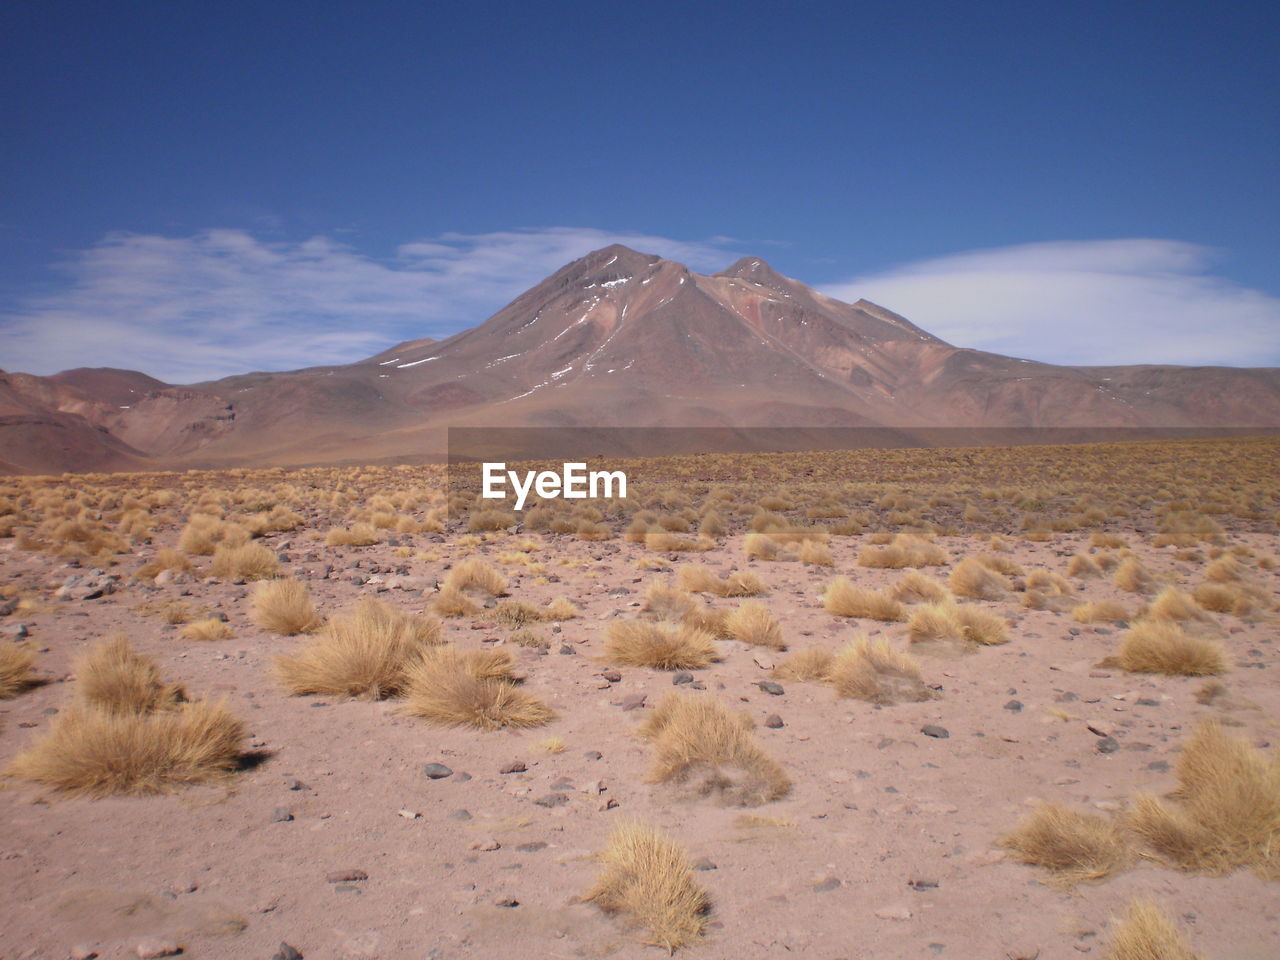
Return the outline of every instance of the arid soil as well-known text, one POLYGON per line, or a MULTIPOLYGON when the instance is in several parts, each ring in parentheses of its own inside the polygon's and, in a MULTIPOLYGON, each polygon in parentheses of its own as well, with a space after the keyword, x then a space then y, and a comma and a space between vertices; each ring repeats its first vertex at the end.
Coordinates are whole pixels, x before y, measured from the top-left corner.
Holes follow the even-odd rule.
MULTIPOLYGON (((98 641, 121 631, 191 693, 221 696, 248 725, 250 755, 227 787, 200 787, 158 796, 87 799, 9 777, 0 793, 0 958, 136 957, 149 940, 182 947, 184 957, 269 959, 286 942, 307 958, 624 958, 662 955, 621 920, 579 900, 599 870, 592 858, 621 817, 662 827, 686 848, 713 903, 706 940, 681 953, 704 958, 1064 958, 1105 955, 1109 923, 1136 894, 1152 894, 1209 960, 1271 960, 1280 941, 1278 888, 1244 868, 1220 877, 1191 876, 1143 859, 1104 882, 1057 888, 1043 869, 1015 862, 999 841, 1037 801, 1055 801, 1089 814, 1120 811, 1136 791, 1171 791, 1179 749, 1199 717, 1213 716, 1260 748, 1276 742, 1280 702, 1276 615, 1207 614, 1230 662, 1223 693, 1198 703, 1206 678, 1137 674, 1097 664, 1116 651, 1126 625, 1077 623, 1068 610, 1026 610, 1019 587, 999 601, 971 601, 1007 619, 1010 642, 962 654, 914 650, 933 699, 882 706, 838 697, 829 686, 783 679, 777 694, 758 686, 788 654, 734 640, 716 641, 721 661, 692 674, 695 692, 746 711, 756 722, 755 738, 793 780, 787 797, 745 809, 647 780, 653 749, 633 731, 678 678, 671 672, 609 665, 602 658, 608 623, 639 615, 646 588, 686 563, 756 573, 788 646, 837 649, 859 633, 907 646, 907 623, 837 618, 823 610, 822 589, 838 574, 860 586, 891 587, 907 572, 859 565, 869 534, 830 538, 834 567, 745 559, 742 532, 731 532, 705 553, 665 554, 619 537, 596 542, 526 531, 464 536, 453 524, 440 533, 388 534, 371 547, 327 547, 305 528, 258 538, 283 558, 282 574, 305 583, 323 616, 342 612, 370 594, 414 614, 425 609, 449 567, 464 556, 484 558, 508 576, 510 596, 538 606, 564 595, 582 611, 577 618, 538 626, 550 648, 514 647, 525 688, 558 711, 555 723, 525 731, 442 728, 398 714, 399 702, 288 695, 273 672, 273 659, 310 641, 266 633, 249 618, 253 585, 210 577, 203 557, 193 573, 137 581, 129 574, 178 535, 170 527, 105 574, 120 577, 112 592, 84 600, 94 565, 0 541, 0 584, 22 600, 0 629, 28 632, 42 684, 0 704, 0 765, 39 739, 73 695, 72 660, 98 641), (235 636, 201 643, 147 612, 170 600, 186 604, 192 617, 224 614, 235 636), (520 539, 540 569, 498 559, 520 539), (452 773, 435 780, 423 774, 425 764, 444 764, 452 773)), ((1026 570, 1063 572, 1074 553, 1096 553, 1084 528, 1038 542, 1007 536, 1008 558, 1026 570)), ((1203 580, 1203 566, 1108 521, 1157 580, 1187 590, 1203 580)), ((446 639, 465 649, 507 644, 511 631, 484 613, 443 620, 446 639)), ((1152 598, 1119 590, 1108 576, 1071 579, 1072 603, 1114 598, 1133 611, 1152 598)), ((921 571, 942 581, 959 559, 989 550, 985 535, 936 536, 949 563, 921 571)), ((1274 558, 1277 535, 1228 528, 1222 544, 1274 558)), ((1280 570, 1258 566, 1249 573, 1275 602, 1280 570)), ((734 607, 740 600, 707 598, 712 607, 734 607)))

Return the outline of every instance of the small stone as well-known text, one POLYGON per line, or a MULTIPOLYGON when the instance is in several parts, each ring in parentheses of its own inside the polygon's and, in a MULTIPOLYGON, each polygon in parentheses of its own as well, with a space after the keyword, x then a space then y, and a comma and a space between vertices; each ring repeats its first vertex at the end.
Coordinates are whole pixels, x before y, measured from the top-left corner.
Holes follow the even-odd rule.
POLYGON ((453 770, 442 763, 434 762, 423 765, 422 771, 423 775, 430 779, 435 780, 446 778, 453 774, 453 770))
POLYGON ((505 908, 514 908, 520 906, 520 901, 512 898, 501 898, 494 901, 494 906, 505 908))
POLYGON ((153 960, 159 958, 173 956, 181 954, 183 950, 182 946, 174 941, 159 938, 153 939, 148 938, 138 943, 135 951, 140 960, 153 960))
POLYGON ((420 813, 407 808, 403 808, 398 811, 398 815, 403 818, 411 820, 417 819, 421 817, 420 813))
POLYGON ((521 852, 531 853, 540 851, 546 848, 548 844, 542 841, 534 841, 517 845, 516 849, 521 852))
POLYGON ((311 789, 302 781, 297 779, 291 779, 285 782, 287 787, 290 791, 298 791, 307 790, 311 789))
POLYGON ((333 883, 339 883, 359 881, 363 881, 368 879, 368 874, 364 870, 358 869, 348 869, 344 870, 334 871, 326 875, 326 882, 333 883))
POLYGON ((468 849, 484 852, 491 852, 501 849, 501 844, 494 838, 475 840, 468 849))
POLYGON ((272 812, 269 818, 270 823, 291 822, 294 818, 290 810, 285 807, 275 807, 272 812))
POLYGON ((273 955, 272 960, 303 960, 303 954, 296 948, 286 942, 282 941, 277 952, 273 955))
POLYGON ((584 753, 584 757, 589 760, 601 760, 603 757, 603 753, 593 750, 584 753))
POLYGON ((1147 769, 1160 773, 1167 773, 1171 769, 1169 762, 1162 760, 1158 760, 1147 764, 1147 769))
POLYGON ((1114 737, 1106 736, 1097 740, 1096 745, 1096 749, 1099 753, 1106 754, 1110 754, 1116 752, 1120 747, 1119 743, 1114 737))
POLYGON ((570 798, 568 794, 557 792, 552 792, 536 799, 534 802, 537 805, 548 808, 553 808, 565 805, 569 802, 570 798))
POLYGON ((622 677, 621 673, 615 670, 606 670, 600 674, 608 683, 616 683, 621 681, 622 677))
POLYGON ((813 885, 814 892, 829 892, 838 889, 843 885, 840 879, 834 876, 830 876, 813 885))
POLYGON ((709 871, 718 869, 718 866, 710 859, 704 857, 699 859, 692 864, 693 869, 699 871, 709 871))
POLYGON ((466 809, 458 809, 449 814, 449 819, 456 821, 469 821, 472 819, 472 815, 466 809))
POLYGON ((1014 713, 1021 712, 1023 708, 1023 704, 1019 701, 1015 699, 1009 701, 1004 705, 1003 709, 1014 713))
POLYGON ((764 720, 764 727, 772 729, 778 729, 783 727, 784 723, 781 717, 777 714, 771 714, 764 720))
POLYGON ((785 693, 783 686, 775 681, 763 680, 756 683, 761 691, 769 695, 779 696, 785 693))
POLYGON ((672 685, 678 685, 689 684, 693 682, 694 678, 690 673, 683 671, 679 671, 674 674, 672 678, 672 685))
POLYGON ((510 774, 526 772, 528 766, 522 761, 512 761, 502 766, 499 771, 500 774, 510 774))
POLYGON ((950 736, 949 732, 946 728, 936 725, 929 724, 922 727, 921 732, 926 736, 938 739, 946 739, 950 736))
POLYGON ((82 944, 76 944, 71 947, 69 954, 71 960, 93 960, 99 956, 99 953, 92 947, 82 944))
POLYGON ((577 651, 574 647, 568 644, 562 644, 558 651, 560 655, 576 655, 577 651))
POLYGON ((912 916, 912 912, 908 906, 904 904, 893 904, 879 907, 874 911, 874 915, 879 919, 903 921, 909 920, 912 916))
POLYGON ((644 708, 647 698, 646 694, 641 693, 639 694, 631 694, 624 697, 618 704, 624 712, 644 708))

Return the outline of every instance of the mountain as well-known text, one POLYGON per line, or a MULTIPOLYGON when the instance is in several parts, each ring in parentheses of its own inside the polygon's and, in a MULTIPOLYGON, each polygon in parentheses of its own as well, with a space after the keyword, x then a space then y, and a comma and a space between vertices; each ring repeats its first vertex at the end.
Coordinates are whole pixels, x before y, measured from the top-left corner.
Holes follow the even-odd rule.
POLYGON ((951 346, 891 311, 865 300, 844 304, 776 272, 759 258, 744 258, 718 274, 700 275, 677 263, 615 245, 568 264, 478 326, 444 340, 415 339, 356 363, 277 373, 251 373, 188 386, 168 385, 131 371, 77 369, 46 378, 0 372, 0 469, 24 472, 416 460, 443 453, 445 426, 478 426, 1033 427, 1280 427, 1280 369, 1154 366, 1065 367, 951 346))

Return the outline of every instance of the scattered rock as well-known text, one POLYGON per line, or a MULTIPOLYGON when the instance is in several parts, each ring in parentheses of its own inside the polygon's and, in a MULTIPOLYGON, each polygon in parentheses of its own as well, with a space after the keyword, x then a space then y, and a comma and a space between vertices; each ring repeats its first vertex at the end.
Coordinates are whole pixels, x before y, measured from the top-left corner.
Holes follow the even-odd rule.
POLYGON ((692 865, 693 869, 699 871, 709 871, 718 869, 718 866, 710 859, 703 857, 695 861, 692 865))
POLYGON ((946 728, 936 725, 928 724, 921 727, 921 732, 926 736, 938 739, 946 739, 950 736, 949 732, 946 728))
POLYGON ((830 876, 813 885, 814 892, 829 892, 838 889, 843 885, 840 879, 834 876, 830 876))
POLYGON ((526 772, 528 766, 522 761, 517 760, 508 763, 502 766, 499 771, 500 774, 510 774, 526 772))
POLYGON ((76 944, 71 947, 69 954, 71 960, 93 960, 99 956, 99 953, 92 947, 82 944, 76 944))
POLYGON ((1106 754, 1110 754, 1116 752, 1120 747, 1119 742, 1113 737, 1109 736, 1105 736, 1096 741, 1096 749, 1099 753, 1106 754))
POLYGON ((593 750, 584 753, 584 758, 591 760, 599 760, 603 759, 603 753, 593 750))
POLYGON ((494 906, 505 908, 514 908, 520 906, 520 901, 512 898, 501 898, 494 901, 494 906))
POLYGON ((276 823, 285 822, 289 822, 294 819, 293 815, 289 809, 285 807, 275 807, 272 812, 269 818, 269 822, 276 823))
POLYGON ((1008 711, 1016 713, 1021 712, 1023 708, 1023 704, 1019 701, 1015 699, 1011 699, 1002 708, 1008 711))
POLYGON ((516 849, 521 852, 531 853, 540 851, 546 848, 548 844, 542 841, 533 841, 517 845, 516 849))
POLYGON ((624 712, 644 708, 647 699, 647 695, 642 693, 626 695, 618 704, 624 712))
POLYGON ((135 951, 140 960, 154 960, 154 958, 160 958, 178 955, 183 952, 182 946, 175 941, 157 938, 149 938, 138 943, 135 951))
POLYGON ((1171 769, 1169 762, 1162 760, 1158 760, 1147 764, 1147 769, 1160 773, 1167 773, 1171 769))
POLYGON ((448 815, 451 820, 464 822, 472 820, 472 815, 466 809, 458 809, 448 815))
POLYGON ((272 960, 303 960, 303 954, 296 948, 286 942, 281 941, 278 951, 273 955, 272 960))
POLYGON ((783 727, 784 723, 781 717, 777 714, 771 714, 764 720, 764 727, 772 729, 778 729, 783 727))
POLYGON ((491 852, 501 849, 501 844, 496 839, 490 838, 475 840, 468 848, 472 850, 484 852, 491 852))
POLYGON ((779 696, 785 693, 783 686, 775 681, 767 680, 762 680, 756 684, 762 692, 770 695, 779 696))
POLYGON ((423 765, 422 770, 423 775, 430 779, 434 780, 446 778, 453 774, 453 770, 449 767, 441 763, 434 762, 423 765))
POLYGON ((674 674, 672 678, 672 685, 678 685, 689 684, 694 681, 694 677, 687 672, 679 671, 674 674))
POLYGON ((327 883, 341 883, 367 880, 368 876, 367 872, 361 869, 347 869, 328 873, 325 878, 327 883))
POLYGON ((569 802, 570 797, 567 793, 553 792, 536 799, 534 802, 537 805, 548 808, 553 808, 565 805, 569 802))
POLYGON ((600 676, 611 684, 614 683, 620 682, 622 678, 622 674, 615 670, 606 670, 601 673, 600 676))

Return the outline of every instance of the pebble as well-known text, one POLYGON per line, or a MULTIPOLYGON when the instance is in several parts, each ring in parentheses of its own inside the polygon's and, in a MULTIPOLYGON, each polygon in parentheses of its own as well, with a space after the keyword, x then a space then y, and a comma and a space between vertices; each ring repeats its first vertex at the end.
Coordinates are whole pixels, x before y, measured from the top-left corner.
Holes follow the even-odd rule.
POLYGON ((472 819, 472 815, 466 809, 458 809, 449 814, 449 819, 457 821, 469 821, 472 819))
POLYGON ((599 760, 603 759, 603 753, 593 750, 584 753, 584 758, 591 760, 599 760))
POLYGON ((843 885, 840 879, 834 876, 830 876, 813 885, 814 892, 829 892, 838 889, 843 885))
POLYGON ((146 939, 138 943, 135 951, 140 960, 147 960, 178 955, 182 952, 182 946, 174 941, 156 938, 157 939, 146 939))
POLYGON ((777 696, 783 695, 785 691, 784 687, 775 681, 764 680, 758 682, 757 685, 761 691, 767 694, 777 696))
POLYGON ((453 774, 453 770, 442 763, 434 762, 423 765, 422 771, 423 775, 430 779, 434 780, 446 778, 453 774))
POLYGON ((645 693, 626 695, 618 704, 624 712, 644 708, 648 696, 645 693))
POLYGON ((501 849, 501 844, 495 839, 490 838, 488 839, 482 839, 474 841, 468 848, 472 850, 484 852, 491 852, 501 849))
POLYGON ((502 766, 499 771, 500 774, 510 774, 526 772, 528 766, 522 761, 517 760, 508 763, 502 766))
POLYGON ((277 952, 273 955, 272 960, 303 960, 303 954, 296 948, 286 942, 282 941, 277 952))
POLYGON ((622 677, 621 673, 615 670, 606 670, 600 674, 608 683, 616 683, 621 681, 622 677))
POLYGON ((1114 737, 1106 736, 1097 740, 1096 745, 1096 749, 1099 753, 1106 754, 1110 754, 1116 752, 1120 747, 1119 743, 1114 737))
POLYGON ((1023 708, 1023 704, 1019 701, 1013 698, 1004 705, 1003 709, 1014 713, 1021 712, 1023 708))
POLYGON ((699 859, 692 864, 693 869, 699 871, 709 871, 718 869, 718 865, 708 858, 703 857, 699 859))
POLYGON ((284 822, 289 822, 294 819, 293 815, 289 809, 285 807, 275 807, 272 812, 269 818, 269 822, 275 823, 284 822))
POLYGON ((93 960, 99 956, 98 952, 92 947, 82 944, 75 944, 69 951, 70 960, 93 960))
POLYGON ((883 906, 878 908, 874 911, 874 915, 879 919, 903 921, 911 919, 912 912, 907 905, 899 903, 883 906))
POLYGON ((339 883, 368 880, 368 876, 367 872, 361 869, 347 869, 328 873, 325 878, 328 883, 339 883))
POLYGON ((514 908, 520 906, 520 901, 512 898, 501 898, 494 901, 494 906, 505 908, 514 908))
POLYGON ((943 739, 949 738, 949 732, 946 728, 939 726, 930 724, 922 726, 921 731, 924 735, 932 738, 943 739))
POLYGON ((672 678, 672 685, 678 685, 689 684, 693 682, 694 678, 689 672, 679 671, 674 674, 672 678))
POLYGON ((536 799, 534 802, 537 805, 548 808, 553 808, 565 805, 569 802, 570 798, 568 794, 557 792, 552 792, 536 799))
POLYGON ((771 714, 764 720, 764 727, 772 729, 778 729, 783 727, 784 723, 781 717, 777 714, 771 714))

